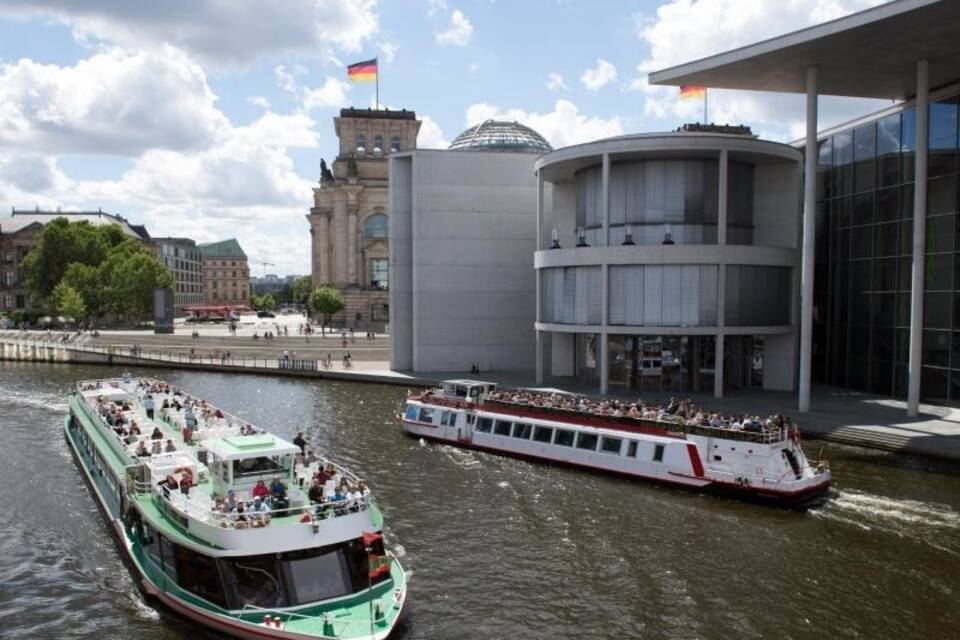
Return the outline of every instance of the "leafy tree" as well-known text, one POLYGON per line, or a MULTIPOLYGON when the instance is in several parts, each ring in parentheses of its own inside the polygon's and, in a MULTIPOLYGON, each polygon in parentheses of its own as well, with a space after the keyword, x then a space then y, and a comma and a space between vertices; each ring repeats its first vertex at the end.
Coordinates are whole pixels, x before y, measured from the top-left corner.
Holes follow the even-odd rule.
POLYGON ((254 296, 251 299, 251 306, 257 311, 269 311, 275 309, 277 305, 274 297, 270 294, 264 294, 266 295, 254 296))
POLYGON ((71 224, 66 218, 59 217, 49 222, 42 231, 35 247, 28 253, 23 262, 28 287, 37 299, 48 300, 71 263, 80 263, 95 266, 99 265, 106 257, 110 244, 116 237, 114 233, 103 228, 96 227, 85 221, 71 224))
POLYGON ((292 285, 292 293, 291 298, 293 302, 300 304, 307 304, 313 291, 313 285, 311 276, 302 276, 295 279, 292 285))
POLYGON ((103 305, 105 304, 104 293, 105 287, 102 276, 102 269, 96 267, 76 262, 69 265, 60 282, 74 289, 81 297, 85 305, 88 314, 92 316, 98 316, 104 313, 103 305))
POLYGON ((76 321, 79 321, 87 315, 87 307, 80 293, 71 286, 61 281, 54 289, 52 293, 52 297, 55 303, 57 310, 64 316, 72 318, 76 321))
POLYGON ((174 284, 174 279, 167 269, 151 255, 133 243, 133 245, 121 245, 101 266, 101 279, 107 283, 106 289, 109 293, 111 310, 118 314, 141 319, 150 314, 153 308, 153 289, 165 287, 172 288, 174 284))
MULTIPOLYGON (((329 316, 337 313, 345 307, 345 300, 342 292, 335 288, 330 286, 326 286, 315 289, 309 296, 309 307, 315 312, 324 315, 324 326, 329 320, 329 316)), ((324 330, 322 326, 322 334, 324 330)))

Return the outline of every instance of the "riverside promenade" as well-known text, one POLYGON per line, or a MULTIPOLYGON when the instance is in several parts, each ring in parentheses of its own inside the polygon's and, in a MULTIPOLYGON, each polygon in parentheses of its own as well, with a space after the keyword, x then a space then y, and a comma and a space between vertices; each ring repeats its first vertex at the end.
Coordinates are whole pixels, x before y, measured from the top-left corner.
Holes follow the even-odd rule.
MULTIPOLYGON (((423 375, 389 369, 389 338, 382 335, 368 341, 362 333, 344 341, 339 333, 327 337, 298 335, 289 328, 297 319, 286 319, 289 336, 268 340, 251 337, 256 330, 262 337, 264 322, 241 328, 238 336, 229 335, 224 327, 200 326, 200 337, 192 337, 193 326, 180 327, 173 335, 157 335, 134 331, 103 331, 98 338, 83 333, 63 343, 61 332, 0 330, 0 360, 98 364, 125 367, 177 368, 225 373, 270 375, 377 383, 414 387, 433 386, 443 379, 477 377, 507 386, 534 387, 530 377, 498 372, 486 372, 473 377, 462 371, 436 372, 423 375), (343 355, 350 353, 352 366, 344 367, 343 355), (319 362, 331 358, 332 366, 325 369, 319 362)), ((814 386, 811 412, 797 414, 795 393, 754 390, 727 392, 722 400, 707 394, 682 393, 707 410, 765 415, 779 413, 793 416, 806 438, 819 438, 852 445, 960 462, 960 410, 936 405, 922 405, 919 417, 907 417, 905 402, 896 399, 824 386, 814 386)), ((614 391, 611 395, 625 400, 666 403, 668 396, 632 393, 628 395, 614 391)), ((558 390, 594 396, 595 390, 558 383, 558 390)))

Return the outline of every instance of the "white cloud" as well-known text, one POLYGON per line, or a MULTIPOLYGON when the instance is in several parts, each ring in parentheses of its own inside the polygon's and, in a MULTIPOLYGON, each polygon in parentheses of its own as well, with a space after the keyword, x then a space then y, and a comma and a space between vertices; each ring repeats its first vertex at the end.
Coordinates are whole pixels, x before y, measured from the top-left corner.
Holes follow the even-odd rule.
MULTIPOLYGON (((58 167, 56 160, 52 157, 34 153, 13 151, 0 153, 0 186, 5 183, 13 190, 24 193, 53 191, 58 190, 68 189, 71 183, 58 167)), ((14 197, 7 201, 14 205, 17 201, 14 197)))
POLYGON ((548 140, 554 148, 620 135, 623 133, 622 123, 619 117, 608 118, 591 117, 581 114, 575 104, 567 100, 557 99, 553 111, 541 114, 526 111, 516 108, 505 109, 485 103, 475 103, 466 109, 466 123, 468 127, 490 119, 517 121, 534 129, 548 140))
MULTIPOLYGON (((832 19, 882 3, 887 0, 791 0, 787 2, 768 2, 764 0, 673 0, 658 7, 655 16, 638 20, 639 34, 649 47, 650 55, 637 66, 640 76, 630 83, 631 88, 645 93, 645 114, 661 119, 701 119, 702 103, 698 101, 679 101, 677 87, 650 86, 647 80, 648 73, 746 45, 832 19)), ((798 131, 803 132, 803 98, 795 95, 710 89, 708 120, 715 122, 743 123, 781 139, 788 139, 798 131)), ((889 103, 869 100, 821 98, 821 126, 838 123, 889 103)))
POLYGON ((149 148, 185 149, 205 146, 228 121, 215 105, 216 97, 208 87, 203 69, 177 50, 168 47, 162 51, 135 54, 113 49, 98 53, 71 66, 42 64, 26 59, 0 66, 0 146, 54 153, 102 153, 122 155, 136 155, 149 148))
POLYGON ((386 63, 391 63, 395 58, 397 46, 389 42, 384 41, 379 43, 378 47, 380 55, 386 63))
POLYGON ((261 57, 276 58, 295 54, 316 55, 334 48, 355 52, 378 30, 377 0, 286 0, 274 3, 257 0, 165 0, 161 2, 132 2, 128 0, 91 0, 83 2, 68 0, 4 0, 0 14, 18 16, 45 15, 70 26, 76 38, 83 40, 100 40, 134 49, 155 49, 170 45, 183 49, 212 66, 248 64, 261 57))
POLYGON ((246 99, 251 105, 257 106, 263 109, 269 109, 271 105, 270 101, 266 98, 262 96, 251 96, 246 99))
POLYGON ((436 40, 439 44, 443 45, 466 46, 470 42, 473 31, 473 26, 469 19, 464 13, 459 10, 454 10, 450 17, 450 26, 445 30, 435 34, 436 40))
POLYGON ((428 7, 427 12, 428 16, 432 16, 436 15, 440 13, 445 13, 448 9, 448 4, 446 0, 428 0, 428 7))
POLYGON ((603 59, 598 59, 596 68, 587 68, 580 77, 581 83, 590 91, 597 92, 603 87, 617 78, 617 70, 615 66, 609 62, 603 59))
POLYGON ((439 149, 446 149, 450 143, 446 140, 440 127, 433 119, 428 116, 421 116, 421 126, 418 134, 417 141, 418 148, 439 149))
POLYGON ((562 76, 558 73, 554 72, 550 72, 547 77, 546 86, 550 91, 559 92, 569 90, 562 76))
POLYGON ((346 82, 332 77, 327 77, 324 83, 321 87, 311 89, 307 87, 303 89, 302 99, 303 109, 307 111, 321 107, 341 107, 346 105, 347 101, 347 94, 350 89, 350 85, 346 82))

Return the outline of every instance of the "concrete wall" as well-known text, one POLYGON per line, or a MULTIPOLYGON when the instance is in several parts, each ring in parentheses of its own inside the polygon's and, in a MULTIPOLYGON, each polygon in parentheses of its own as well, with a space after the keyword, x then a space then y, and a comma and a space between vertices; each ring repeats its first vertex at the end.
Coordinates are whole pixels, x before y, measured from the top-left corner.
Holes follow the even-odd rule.
POLYGON ((792 391, 796 385, 797 363, 797 342, 795 332, 790 334, 772 335, 765 336, 764 345, 764 359, 763 388, 767 390, 792 391))
POLYGON ((391 213, 388 220, 388 233, 390 240, 390 310, 392 347, 391 354, 391 370, 413 370, 413 312, 412 297, 413 293, 412 270, 412 175, 413 159, 408 156, 393 156, 390 160, 389 200, 391 213))
POLYGON ((801 186, 800 181, 800 166, 794 163, 773 163, 769 164, 758 164, 754 169, 754 221, 753 242, 754 246, 767 246, 797 248, 799 244, 798 225, 801 186))
POLYGON ((536 154, 421 150, 391 159, 391 242, 394 366, 419 372, 440 371, 466 371, 475 361, 483 371, 533 372, 535 357, 535 278, 533 263, 536 237, 536 182, 533 170, 536 154), (403 263, 408 258, 401 244, 407 228, 402 221, 406 206, 410 206, 410 268, 403 263), (411 162, 410 177, 401 177, 403 161, 411 162), (409 269, 411 289, 404 291, 401 280, 409 269), (397 325, 408 316, 410 331, 397 325), (407 179, 412 186, 409 196, 402 185, 407 179), (409 314, 402 308, 409 304, 409 314))

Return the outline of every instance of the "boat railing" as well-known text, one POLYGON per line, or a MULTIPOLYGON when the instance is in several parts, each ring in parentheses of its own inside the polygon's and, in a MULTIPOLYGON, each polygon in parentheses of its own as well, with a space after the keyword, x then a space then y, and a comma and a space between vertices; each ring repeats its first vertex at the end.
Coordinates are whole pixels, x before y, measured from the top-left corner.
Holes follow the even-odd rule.
MULTIPOLYGON (((164 480, 150 485, 150 490, 155 500, 163 509, 173 511, 174 519, 187 518, 201 521, 216 527, 237 529, 296 524, 318 524, 325 520, 368 510, 372 502, 372 496, 368 495, 360 498, 348 498, 317 503, 311 502, 283 508, 271 508, 256 512, 251 511, 254 500, 239 500, 244 506, 244 512, 216 510, 214 502, 193 500, 178 489, 163 486, 164 480), (302 516, 297 520, 281 520, 289 516, 302 516)), ((142 489, 141 483, 136 483, 136 489, 142 489)))
MULTIPOLYGON (((797 427, 792 425, 776 428, 761 427, 757 430, 745 430, 694 424, 689 424, 682 418, 668 414, 658 414, 658 418, 648 418, 585 412, 579 410, 545 406, 500 399, 487 399, 476 408, 496 411, 498 405, 507 409, 520 410, 544 415, 548 419, 552 416, 568 421, 578 418, 587 418, 614 425, 660 429, 671 432, 700 435, 708 437, 765 444, 773 444, 785 441, 798 433, 797 427)), ((431 404, 440 404, 448 400, 431 395, 421 399, 431 404)))

